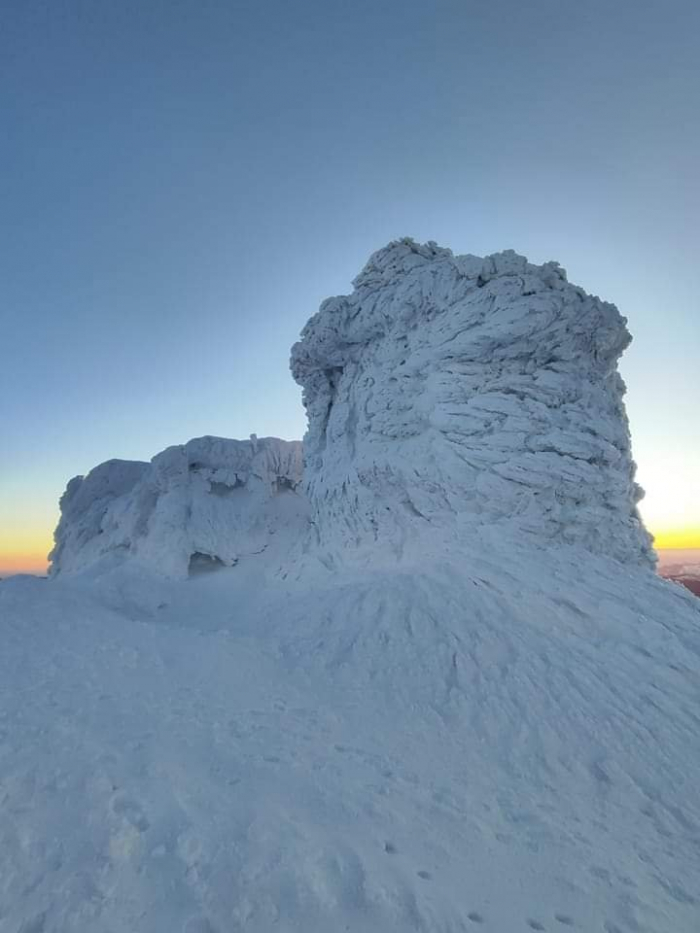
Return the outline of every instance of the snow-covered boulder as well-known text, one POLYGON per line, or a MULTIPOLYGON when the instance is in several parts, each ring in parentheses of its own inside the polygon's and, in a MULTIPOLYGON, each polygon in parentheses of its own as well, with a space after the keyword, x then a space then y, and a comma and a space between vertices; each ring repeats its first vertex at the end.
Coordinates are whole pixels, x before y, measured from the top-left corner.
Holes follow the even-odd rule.
POLYGON ((292 352, 292 374, 303 387, 309 425, 304 443, 305 489, 311 502, 313 534, 309 535, 309 505, 302 491, 302 444, 269 439, 240 441, 204 437, 163 451, 150 464, 110 461, 71 481, 62 500, 50 575, 81 572, 90 567, 110 568, 128 558, 175 579, 206 565, 235 563, 243 555, 263 552, 280 525, 287 529, 283 554, 313 552, 323 561, 350 545, 372 546, 378 541, 385 556, 403 551, 407 543, 447 530, 456 542, 476 534, 512 537, 539 545, 567 543, 629 563, 654 564, 654 552, 635 506, 642 493, 636 483, 617 361, 631 338, 617 309, 567 282, 564 271, 554 262, 539 267, 510 251, 488 257, 456 256, 449 250, 404 239, 376 252, 356 280, 353 294, 327 300, 307 324, 292 352))
POLYGON ((86 477, 72 478, 61 500, 61 519, 56 530, 50 575, 69 574, 98 569, 110 569, 128 559, 170 578, 182 578, 192 571, 236 563, 240 558, 266 552, 277 533, 293 525, 295 537, 306 522, 308 503, 298 491, 302 475, 302 443, 253 436, 247 441, 205 437, 165 449, 149 463, 111 460, 93 469, 86 477))
POLYGON ((568 283, 563 269, 556 262, 537 266, 511 251, 481 258, 403 239, 375 253, 355 281, 353 294, 325 300, 292 350, 292 373, 303 389, 309 424, 305 440, 306 482, 321 540, 357 543, 377 539, 393 548, 409 534, 441 526, 474 534, 478 528, 539 542, 576 544, 629 563, 654 563, 654 552, 635 505, 642 494, 635 482, 628 426, 623 403, 624 386, 616 364, 631 338, 617 308, 568 283))

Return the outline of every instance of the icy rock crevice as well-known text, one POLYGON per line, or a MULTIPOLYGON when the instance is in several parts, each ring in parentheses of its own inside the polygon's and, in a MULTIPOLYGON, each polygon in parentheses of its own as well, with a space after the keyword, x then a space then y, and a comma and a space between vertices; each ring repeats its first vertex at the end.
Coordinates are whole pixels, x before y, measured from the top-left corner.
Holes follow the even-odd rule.
POLYGON ((473 531, 486 525, 544 542, 577 544, 625 562, 654 563, 652 544, 635 507, 642 493, 636 484, 618 360, 631 338, 617 308, 568 283, 564 270, 552 262, 537 267, 511 250, 487 257, 456 256, 449 250, 405 238, 375 253, 355 281, 352 295, 328 299, 307 324, 292 351, 292 373, 303 388, 308 421, 305 482, 321 538, 351 542, 396 540, 428 523, 473 531))
POLYGON ((108 569, 128 559, 169 578, 186 577, 192 560, 198 570, 208 557, 213 565, 233 565, 241 558, 266 552, 277 535, 293 528, 293 538, 307 523, 308 502, 296 491, 302 476, 302 443, 253 437, 246 442, 205 436, 165 450, 148 462, 109 461, 96 467, 86 476, 72 479, 61 501, 61 519, 55 533, 56 545, 51 555, 51 576, 81 572, 91 569, 108 569))

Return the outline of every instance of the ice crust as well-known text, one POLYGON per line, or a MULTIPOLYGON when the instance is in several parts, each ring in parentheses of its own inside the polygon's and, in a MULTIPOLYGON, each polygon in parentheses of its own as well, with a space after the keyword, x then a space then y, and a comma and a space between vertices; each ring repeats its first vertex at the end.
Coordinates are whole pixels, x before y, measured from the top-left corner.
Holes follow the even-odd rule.
POLYGON ((461 526, 471 535, 482 525, 497 526, 503 535, 532 536, 541 542, 576 544, 626 562, 652 563, 655 558, 635 505, 642 493, 635 482, 628 424, 623 405, 624 386, 616 362, 631 338, 617 308, 568 283, 564 270, 554 262, 537 267, 511 250, 482 258, 404 239, 375 253, 355 281, 353 294, 329 299, 308 323, 292 352, 292 373, 303 389, 309 424, 305 440, 306 484, 321 537, 330 544, 341 535, 345 544, 377 537, 389 543, 431 525, 461 526))
POLYGON ((298 534, 307 522, 308 504, 297 492, 302 476, 302 443, 254 436, 246 441, 205 437, 165 449, 149 463, 112 460, 97 466, 85 477, 72 478, 61 500, 61 518, 55 533, 56 544, 51 556, 51 576, 112 569, 121 562, 132 562, 163 576, 175 579, 186 577, 190 570, 204 569, 209 565, 232 566, 242 557, 265 553, 276 533, 292 524, 298 534))

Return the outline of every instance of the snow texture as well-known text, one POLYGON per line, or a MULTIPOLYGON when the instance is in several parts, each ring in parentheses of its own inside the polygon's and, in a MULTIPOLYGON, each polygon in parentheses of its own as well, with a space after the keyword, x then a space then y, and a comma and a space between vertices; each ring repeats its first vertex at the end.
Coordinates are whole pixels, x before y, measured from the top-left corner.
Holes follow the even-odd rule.
POLYGON ((278 530, 296 522, 296 529, 304 528, 309 505, 296 491, 302 476, 302 444, 254 436, 246 442, 205 436, 165 450, 148 463, 113 460, 97 466, 85 477, 72 478, 61 500, 61 518, 55 534, 56 545, 51 555, 51 575, 106 571, 127 560, 170 578, 182 578, 192 571, 218 565, 232 566, 243 556, 265 552, 278 530))
POLYGON ((643 567, 597 558, 578 547, 537 549, 477 539, 456 552, 425 543, 408 547, 393 568, 316 571, 272 577, 263 559, 242 559, 237 566, 173 583, 154 610, 106 609, 78 576, 45 581, 17 577, 0 583, 0 928, 3 933, 132 933, 346 933, 497 933, 538 930, 589 933, 697 933, 700 908, 700 614, 694 597, 643 567))
POLYGON ((565 273, 555 262, 536 267, 511 250, 488 257, 454 256, 450 250, 402 239, 375 253, 355 282, 352 295, 329 299, 308 323, 292 353, 292 373, 302 386, 310 425, 306 439, 307 486, 320 534, 330 543, 342 532, 345 543, 367 540, 368 533, 392 544, 427 524, 462 525, 472 535, 478 525, 498 525, 503 534, 532 535, 541 541, 573 544, 629 562, 653 563, 651 539, 644 529, 635 506, 642 492, 635 483, 628 425, 622 401, 624 386, 616 362, 631 338, 617 309, 567 282, 565 273))
POLYGON ((654 574, 648 537, 639 522, 617 359, 629 338, 617 311, 567 284, 558 266, 533 267, 512 253, 481 260, 402 240, 372 257, 352 296, 326 302, 293 351, 294 376, 302 382, 309 417, 304 498, 296 488, 301 476, 299 444, 203 439, 158 455, 150 465, 112 462, 71 483, 63 502, 51 581, 14 577, 0 586, 0 933, 511 933, 697 933, 700 903, 700 616, 696 597, 654 574), (190 559, 199 553, 231 566, 186 577, 190 559))

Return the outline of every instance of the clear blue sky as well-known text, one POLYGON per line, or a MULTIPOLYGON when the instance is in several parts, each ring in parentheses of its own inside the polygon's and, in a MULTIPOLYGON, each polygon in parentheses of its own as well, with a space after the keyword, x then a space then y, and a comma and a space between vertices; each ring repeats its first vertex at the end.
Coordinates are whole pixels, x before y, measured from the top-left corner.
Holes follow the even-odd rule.
POLYGON ((201 434, 301 436, 305 424, 298 391, 287 371, 289 346, 323 297, 345 291, 371 251, 404 234, 479 254, 512 247, 538 262, 557 258, 577 283, 619 305, 636 337, 623 365, 640 478, 650 489, 649 509, 681 515, 689 508, 699 529, 700 314, 697 280, 700 203, 700 4, 695 0, 652 2, 641 0, 493 0, 489 2, 402 0, 250 0, 120 0, 114 3, 6 1, 1 7, 0 92, 3 125, 0 141, 0 539, 45 534, 55 520, 58 497, 68 478, 110 457, 148 458, 163 447, 201 434))

